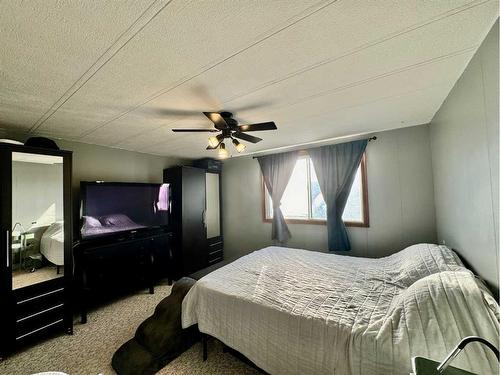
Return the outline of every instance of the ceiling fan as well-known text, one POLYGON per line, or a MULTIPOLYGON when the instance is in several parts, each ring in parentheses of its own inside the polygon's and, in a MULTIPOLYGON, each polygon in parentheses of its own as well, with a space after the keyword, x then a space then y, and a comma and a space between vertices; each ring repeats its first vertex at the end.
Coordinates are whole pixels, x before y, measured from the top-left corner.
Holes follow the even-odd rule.
POLYGON ((230 112, 203 112, 203 114, 213 122, 215 128, 209 129, 204 128, 178 129, 172 129, 173 132, 221 132, 216 136, 210 136, 208 139, 208 145, 207 150, 211 150, 218 149, 218 156, 221 158, 227 158, 229 155, 224 142, 226 138, 231 140, 237 151, 240 153, 244 151, 246 147, 246 145, 238 141, 238 139, 253 143, 258 143, 263 139, 247 134, 245 132, 272 130, 276 130, 277 128, 274 122, 266 122, 253 124, 239 125, 237 121, 233 118, 233 114, 230 112))

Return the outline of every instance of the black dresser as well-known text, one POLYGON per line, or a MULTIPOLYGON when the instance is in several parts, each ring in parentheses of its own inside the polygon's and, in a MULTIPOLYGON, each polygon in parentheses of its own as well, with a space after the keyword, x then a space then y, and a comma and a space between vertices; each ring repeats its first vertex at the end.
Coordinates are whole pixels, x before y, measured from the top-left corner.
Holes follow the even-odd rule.
POLYGON ((82 323, 87 323, 87 307, 93 303, 111 298, 121 293, 125 293, 138 288, 148 288, 150 293, 154 294, 154 286, 157 280, 167 278, 170 285, 173 271, 171 246, 172 240, 172 233, 166 228, 135 232, 123 233, 113 236, 109 236, 94 240, 81 241, 76 243, 73 250, 75 262, 75 280, 82 323))

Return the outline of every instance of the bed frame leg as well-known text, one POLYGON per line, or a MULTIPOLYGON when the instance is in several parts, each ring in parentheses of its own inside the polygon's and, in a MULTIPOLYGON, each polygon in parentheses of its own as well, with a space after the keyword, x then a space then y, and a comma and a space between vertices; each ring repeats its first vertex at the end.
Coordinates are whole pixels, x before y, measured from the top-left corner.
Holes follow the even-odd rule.
POLYGON ((207 342, 208 336, 206 334, 202 333, 202 338, 203 356, 203 361, 206 361, 208 357, 207 348, 207 342))

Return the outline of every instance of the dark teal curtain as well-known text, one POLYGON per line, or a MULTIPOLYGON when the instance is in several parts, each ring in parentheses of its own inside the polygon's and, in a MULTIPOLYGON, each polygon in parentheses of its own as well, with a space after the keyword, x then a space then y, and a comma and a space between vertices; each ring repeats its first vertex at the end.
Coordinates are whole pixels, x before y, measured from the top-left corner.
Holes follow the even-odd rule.
POLYGON ((257 157, 266 187, 271 197, 273 205, 272 238, 280 243, 284 243, 290 239, 291 235, 280 208, 281 199, 286 188, 296 163, 298 156, 298 152, 290 152, 284 153, 257 157))
POLYGON ((328 246, 330 251, 346 251, 351 249, 350 244, 345 225, 342 219, 342 215, 359 165, 367 145, 367 140, 362 140, 351 142, 325 146, 308 150, 308 152, 311 158, 317 175, 320 188, 327 206, 327 218, 328 246))

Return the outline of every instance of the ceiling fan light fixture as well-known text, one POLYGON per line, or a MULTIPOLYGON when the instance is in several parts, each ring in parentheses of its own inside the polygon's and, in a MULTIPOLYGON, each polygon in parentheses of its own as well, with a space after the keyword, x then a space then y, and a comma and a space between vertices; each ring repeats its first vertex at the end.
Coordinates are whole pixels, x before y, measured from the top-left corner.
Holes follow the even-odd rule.
POLYGON ((246 149, 246 145, 242 143, 235 139, 233 139, 232 142, 236 149, 238 153, 241 153, 246 149))
POLYGON ((230 112, 220 111, 222 112, 202 112, 213 124, 214 128, 180 128, 170 129, 174 132, 190 132, 194 133, 205 132, 220 133, 216 136, 209 136, 206 150, 218 150, 218 154, 219 158, 228 158, 230 155, 223 142, 226 139, 231 139, 234 146, 238 153, 244 152, 247 144, 243 144, 237 140, 242 140, 251 144, 255 144, 263 140, 260 138, 249 134, 247 132, 277 130, 276 124, 272 121, 240 125, 230 112))
POLYGON ((210 136, 208 139, 208 145, 213 148, 216 148, 219 143, 219 139, 215 136, 210 136))
POLYGON ((219 147, 218 152, 218 157, 222 159, 229 157, 229 153, 225 147, 225 144, 222 142, 219 147))
POLYGON ((224 138, 224 134, 220 134, 216 136, 210 136, 208 139, 208 143, 209 147, 213 149, 217 148, 224 138))

